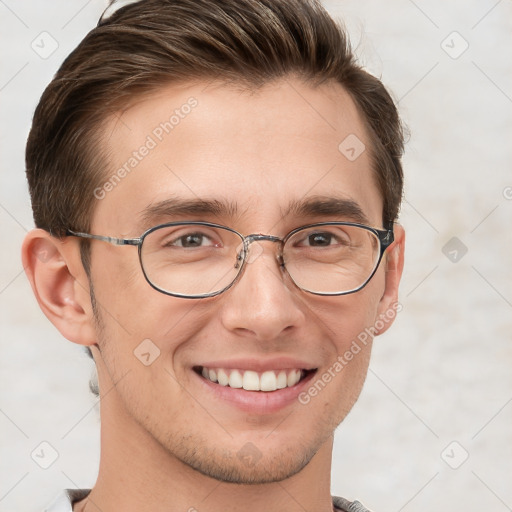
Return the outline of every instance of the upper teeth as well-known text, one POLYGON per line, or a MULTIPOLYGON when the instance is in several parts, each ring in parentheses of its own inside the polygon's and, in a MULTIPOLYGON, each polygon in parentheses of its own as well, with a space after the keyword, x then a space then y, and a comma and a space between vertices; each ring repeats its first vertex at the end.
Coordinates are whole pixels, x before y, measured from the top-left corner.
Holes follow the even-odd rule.
POLYGON ((247 371, 234 369, 210 369, 203 366, 201 374, 207 379, 223 386, 228 386, 234 388, 241 388, 252 391, 273 391, 287 387, 290 387, 298 383, 302 376, 302 370, 298 369, 287 370, 267 371, 260 373, 248 370, 247 371))

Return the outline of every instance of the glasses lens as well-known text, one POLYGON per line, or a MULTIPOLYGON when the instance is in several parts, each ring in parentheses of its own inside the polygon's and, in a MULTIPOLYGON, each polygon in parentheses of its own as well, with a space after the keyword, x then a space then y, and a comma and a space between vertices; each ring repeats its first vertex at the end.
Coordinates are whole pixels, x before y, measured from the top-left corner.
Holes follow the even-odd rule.
POLYGON ((164 292, 192 297, 216 293, 229 286, 236 278, 240 269, 237 259, 241 246, 242 238, 235 233, 223 228, 206 225, 189 225, 180 225, 162 226, 146 235, 141 248, 141 262, 146 277, 153 286, 164 292))
POLYGON ((342 225, 329 225, 325 224, 302 229, 291 236, 286 242, 283 253, 285 266, 290 276, 299 287, 307 291, 322 294, 335 294, 348 293, 356 290, 365 284, 374 271, 378 263, 380 254, 380 242, 376 234, 369 230, 358 226, 342 225))

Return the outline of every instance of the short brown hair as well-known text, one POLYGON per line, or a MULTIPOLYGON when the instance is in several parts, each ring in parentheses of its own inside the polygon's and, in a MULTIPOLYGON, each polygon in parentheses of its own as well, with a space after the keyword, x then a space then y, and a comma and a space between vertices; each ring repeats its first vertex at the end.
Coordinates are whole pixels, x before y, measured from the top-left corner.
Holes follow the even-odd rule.
POLYGON ((94 189, 103 181, 106 171, 106 159, 101 152, 102 123, 139 97, 167 84, 199 79, 214 79, 249 87, 258 87, 281 77, 295 74, 314 86, 330 80, 340 83, 351 96, 363 118, 370 137, 372 159, 377 183, 383 198, 383 222, 393 222, 398 214, 403 192, 403 174, 400 160, 403 150, 403 134, 399 115, 392 99, 381 82, 358 65, 341 26, 335 23, 317 0, 144 0, 122 7, 108 18, 102 18, 64 62, 44 92, 35 112, 26 150, 26 166, 35 224, 58 236, 64 236, 67 229, 88 231, 94 206, 94 189))

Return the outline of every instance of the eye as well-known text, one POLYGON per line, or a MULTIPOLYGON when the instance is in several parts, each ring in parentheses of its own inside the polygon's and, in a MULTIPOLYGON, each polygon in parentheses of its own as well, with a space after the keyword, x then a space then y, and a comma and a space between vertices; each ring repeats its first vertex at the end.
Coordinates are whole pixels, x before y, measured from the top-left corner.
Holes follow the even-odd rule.
POLYGON ((173 245, 186 248, 193 247, 201 247, 207 245, 212 245, 211 240, 205 235, 201 233, 193 233, 181 236, 169 245, 173 245))
POLYGON ((213 234, 209 234, 199 231, 189 232, 182 230, 175 231, 168 233, 163 237, 160 246, 170 248, 176 247, 181 248, 197 248, 218 247, 220 246, 219 237, 213 234))
POLYGON ((331 233, 314 233, 307 236, 307 245, 312 246, 326 246, 331 245, 334 237, 331 233))
POLYGON ((306 232, 304 236, 299 240, 297 246, 315 247, 346 246, 350 245, 350 238, 347 233, 340 229, 334 231, 325 231, 306 232))

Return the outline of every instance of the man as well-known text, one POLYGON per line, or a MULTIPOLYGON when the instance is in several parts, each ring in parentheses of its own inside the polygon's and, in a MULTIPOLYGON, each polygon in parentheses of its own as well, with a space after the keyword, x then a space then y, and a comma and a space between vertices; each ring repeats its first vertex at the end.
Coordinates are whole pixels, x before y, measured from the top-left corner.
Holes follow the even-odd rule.
POLYGON ((63 65, 40 99, 27 145, 27 169, 36 226, 23 243, 23 262, 36 297, 44 313, 68 340, 89 348, 96 363, 101 401, 101 455, 98 479, 92 490, 68 490, 48 510, 62 511, 295 511, 366 510, 361 504, 329 495, 333 433, 357 400, 366 376, 373 337, 385 331, 393 321, 403 265, 404 231, 396 222, 402 193, 402 134, 396 108, 382 84, 355 64, 343 32, 317 3, 304 0, 145 0, 121 8, 91 31, 63 65))

